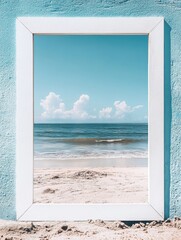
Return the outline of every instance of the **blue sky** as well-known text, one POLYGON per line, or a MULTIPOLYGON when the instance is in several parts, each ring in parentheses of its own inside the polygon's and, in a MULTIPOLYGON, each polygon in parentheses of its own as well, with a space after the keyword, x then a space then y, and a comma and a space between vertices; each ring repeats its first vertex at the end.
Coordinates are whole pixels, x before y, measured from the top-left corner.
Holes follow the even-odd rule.
POLYGON ((148 37, 143 35, 131 36, 50 36, 34 35, 34 110, 35 122, 63 122, 65 123, 78 122, 147 122, 148 106, 148 37))

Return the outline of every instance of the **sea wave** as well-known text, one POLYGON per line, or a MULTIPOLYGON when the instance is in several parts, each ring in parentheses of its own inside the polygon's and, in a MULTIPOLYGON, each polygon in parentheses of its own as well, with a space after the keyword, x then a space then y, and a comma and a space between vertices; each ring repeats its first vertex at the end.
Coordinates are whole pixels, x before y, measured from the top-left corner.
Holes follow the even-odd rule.
POLYGON ((107 159, 111 158, 109 159, 117 158, 117 159, 140 158, 148 158, 148 151, 144 150, 146 151, 107 151, 97 152, 99 151, 93 152, 75 153, 68 152, 64 151, 55 153, 47 152, 41 153, 35 152, 34 157, 37 159, 55 159, 59 160, 74 159, 103 159, 103 158, 107 159))
POLYGON ((144 141, 146 141, 147 140, 143 138, 141 139, 132 138, 114 139, 110 139, 94 138, 65 138, 63 139, 59 138, 55 138, 48 141, 55 142, 60 142, 76 144, 107 144, 119 143, 120 144, 129 144, 144 141))

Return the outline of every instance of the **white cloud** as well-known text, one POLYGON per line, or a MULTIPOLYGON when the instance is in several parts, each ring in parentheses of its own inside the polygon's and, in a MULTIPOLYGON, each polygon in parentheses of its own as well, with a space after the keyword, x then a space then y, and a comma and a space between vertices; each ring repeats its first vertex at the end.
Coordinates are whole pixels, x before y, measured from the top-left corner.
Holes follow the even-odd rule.
POLYGON ((55 118, 57 114, 63 113, 65 110, 65 105, 61 99, 59 95, 55 94, 54 92, 50 92, 46 97, 46 98, 41 100, 40 105, 44 110, 43 114, 42 112, 42 117, 45 118, 55 118))
MULTIPOLYGON (((65 104, 59 95, 53 92, 49 92, 49 93, 45 98, 41 100, 40 105, 43 109, 44 110, 41 116, 44 119, 59 119, 80 120, 85 120, 98 119, 96 118, 103 119, 112 119, 113 121, 117 119, 122 119, 128 116, 129 118, 128 114, 138 110, 139 109, 143 107, 143 105, 129 106, 126 102, 125 100, 121 101, 116 101, 113 103, 113 107, 105 107, 98 111, 98 116, 94 115, 90 115, 86 110, 87 104, 89 103, 90 97, 86 94, 82 94, 79 98, 79 99, 74 102, 72 108, 67 110, 65 104)), ((94 112, 96 113, 96 111, 94 108, 94 112)))
POLYGON ((100 110, 99 115, 100 118, 111 118, 111 116, 112 108, 110 107, 105 107, 107 108, 102 108, 104 109, 100 110))
POLYGON ((84 110, 85 107, 89 100, 90 99, 88 95, 82 94, 77 101, 73 104, 73 108, 69 111, 70 115, 74 118, 78 118, 85 119, 89 117, 88 113, 84 110))
POLYGON ((73 119, 85 119, 95 117, 93 116, 89 116, 89 115, 85 110, 85 108, 89 100, 90 99, 88 95, 84 94, 83 93, 75 103, 74 101, 73 108, 69 110, 66 110, 65 105, 61 98, 60 99, 60 95, 55 94, 54 92, 50 92, 46 97, 46 98, 41 100, 40 104, 44 110, 43 114, 42 112, 42 117, 46 119, 68 119, 66 118, 73 119))
POLYGON ((121 119, 125 117, 130 113, 134 112, 139 109, 143 107, 143 105, 129 106, 124 100, 122 101, 115 101, 113 105, 114 107, 115 108, 110 107, 106 107, 100 110, 99 113, 99 118, 104 119, 111 119, 115 120, 117 119, 121 119))
POLYGON ((133 109, 134 110, 139 109, 143 107, 143 105, 136 105, 138 106, 134 106, 133 109))
POLYGON ((130 112, 131 108, 130 105, 129 107, 125 101, 120 102, 122 101, 115 101, 114 103, 115 111, 115 115, 118 117, 124 117, 124 114, 128 112, 130 112))
POLYGON ((134 112, 134 111, 143 107, 143 105, 137 105, 132 107, 127 104, 126 101, 116 101, 114 102, 115 112, 115 116, 118 118, 124 118, 127 113, 129 113, 134 112))

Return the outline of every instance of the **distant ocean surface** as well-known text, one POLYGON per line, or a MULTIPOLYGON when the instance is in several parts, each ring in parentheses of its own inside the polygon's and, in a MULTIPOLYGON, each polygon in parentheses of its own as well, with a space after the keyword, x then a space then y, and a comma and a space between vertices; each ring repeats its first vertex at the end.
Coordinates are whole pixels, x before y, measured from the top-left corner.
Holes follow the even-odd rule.
POLYGON ((148 158, 148 124, 34 124, 34 158, 40 160, 60 160, 93 159, 139 159, 143 159, 148 158))

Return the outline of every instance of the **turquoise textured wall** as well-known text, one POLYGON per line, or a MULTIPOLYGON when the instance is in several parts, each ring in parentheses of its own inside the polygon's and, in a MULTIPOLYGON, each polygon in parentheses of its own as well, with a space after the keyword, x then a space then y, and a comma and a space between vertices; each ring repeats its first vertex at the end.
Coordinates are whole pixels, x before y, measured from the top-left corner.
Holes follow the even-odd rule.
POLYGON ((165 19, 165 109, 165 217, 181 216, 181 0, 86 0, 20 0, 0 0, 0 17, 1 21, 0 26, 0 218, 9 219, 16 219, 15 202, 16 197, 15 192, 15 182, 16 174, 15 170, 16 162, 16 155, 15 151, 16 141, 15 123, 16 101, 16 53, 15 22, 17 16, 47 16, 51 17, 56 16, 163 16, 165 19))

